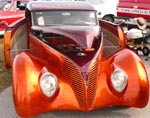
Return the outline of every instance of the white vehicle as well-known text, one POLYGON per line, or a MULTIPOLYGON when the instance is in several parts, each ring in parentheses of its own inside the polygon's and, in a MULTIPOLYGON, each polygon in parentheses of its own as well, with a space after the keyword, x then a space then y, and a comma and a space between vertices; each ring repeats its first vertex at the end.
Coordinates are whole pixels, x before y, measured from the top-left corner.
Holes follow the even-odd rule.
MULTIPOLYGON (((109 21, 114 22, 114 19, 117 15, 117 5, 119 0, 94 0, 92 1, 97 1, 97 5, 95 5, 99 13, 98 16, 99 18, 109 21)), ((92 0, 88 0, 90 1, 92 0)))

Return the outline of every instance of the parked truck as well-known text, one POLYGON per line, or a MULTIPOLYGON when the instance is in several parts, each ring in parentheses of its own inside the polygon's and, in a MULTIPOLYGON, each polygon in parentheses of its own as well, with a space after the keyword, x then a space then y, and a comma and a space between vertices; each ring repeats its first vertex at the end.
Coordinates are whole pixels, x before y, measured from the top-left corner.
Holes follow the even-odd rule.
POLYGON ((150 0, 119 0, 119 2, 117 6, 117 16, 121 18, 121 17, 125 19, 128 19, 138 17, 142 17, 149 21, 150 21, 150 0))

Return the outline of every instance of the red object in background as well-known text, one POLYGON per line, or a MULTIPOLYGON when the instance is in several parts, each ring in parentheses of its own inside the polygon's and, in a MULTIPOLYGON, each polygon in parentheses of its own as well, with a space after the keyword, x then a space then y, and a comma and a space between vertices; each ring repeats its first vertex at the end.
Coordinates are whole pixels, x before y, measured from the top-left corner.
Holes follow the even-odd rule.
POLYGON ((0 0, 0 30, 0 35, 3 35, 5 30, 7 27, 7 25, 9 25, 18 20, 24 17, 25 12, 25 8, 28 2, 32 0, 0 0), (1 24, 2 22, 4 23, 5 21, 5 25, 3 24, 1 24))
POLYGON ((148 20, 150 19, 150 7, 149 3, 150 5, 150 0, 119 0, 119 2, 117 8, 117 17, 128 18, 142 17, 148 20))

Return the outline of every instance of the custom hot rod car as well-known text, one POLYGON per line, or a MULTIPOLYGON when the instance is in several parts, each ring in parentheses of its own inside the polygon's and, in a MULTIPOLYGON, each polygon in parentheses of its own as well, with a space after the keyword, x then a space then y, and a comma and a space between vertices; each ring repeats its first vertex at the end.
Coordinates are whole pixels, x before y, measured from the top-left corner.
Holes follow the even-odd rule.
POLYGON ((99 108, 110 106, 126 106, 142 108, 146 106, 149 98, 149 90, 148 77, 144 66, 140 58, 133 52, 128 49, 126 49, 125 38, 122 28, 118 25, 102 20, 98 21, 96 9, 89 3, 81 2, 57 2, 39 1, 37 2, 31 2, 27 5, 24 18, 9 26, 4 35, 4 50, 6 67, 12 67, 12 84, 14 104, 17 113, 21 116, 32 116, 54 110, 80 110, 86 112, 99 108))

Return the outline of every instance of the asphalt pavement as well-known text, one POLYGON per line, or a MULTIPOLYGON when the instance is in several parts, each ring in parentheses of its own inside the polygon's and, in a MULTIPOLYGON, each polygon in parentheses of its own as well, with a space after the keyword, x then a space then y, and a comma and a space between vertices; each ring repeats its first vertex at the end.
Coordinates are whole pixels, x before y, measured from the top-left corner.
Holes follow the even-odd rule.
MULTIPOLYGON (((125 107, 110 107, 94 110, 90 112, 86 113, 79 111, 54 111, 42 114, 34 117, 38 118, 36 117, 41 118, 150 118, 150 101, 145 108, 141 108, 125 107)), ((16 114, 13 103, 12 95, 12 91, 11 86, 0 93, 0 118, 21 118, 16 114)), ((149 79, 150 82, 150 59, 147 61, 145 61, 145 57, 141 57, 144 62, 146 68, 148 73, 149 79)), ((34 118, 33 116, 32 118, 34 118)))

